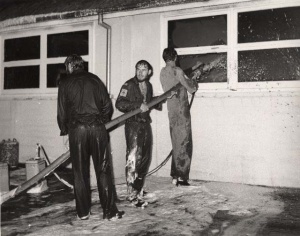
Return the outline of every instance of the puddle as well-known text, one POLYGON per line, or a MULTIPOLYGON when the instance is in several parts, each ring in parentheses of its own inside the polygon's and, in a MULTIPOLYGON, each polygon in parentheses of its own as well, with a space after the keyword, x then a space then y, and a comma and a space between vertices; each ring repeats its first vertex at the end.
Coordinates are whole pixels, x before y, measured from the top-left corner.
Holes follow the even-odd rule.
POLYGON ((274 198, 283 202, 284 202, 284 211, 275 217, 269 218, 266 223, 262 228, 257 235, 260 236, 270 235, 275 236, 300 236, 300 189, 289 189, 283 188, 278 190, 274 194, 274 198))
MULTIPOLYGON (((68 215, 73 218, 76 214, 74 209, 66 211, 63 207, 59 207, 60 209, 54 208, 51 211, 51 206, 57 204, 61 204, 74 201, 74 197, 73 190, 69 188, 59 181, 57 179, 53 174, 47 178, 48 189, 42 193, 36 194, 31 194, 24 192, 5 202, 1 206, 1 234, 9 236, 20 235, 24 235, 34 231, 38 228, 51 225, 58 224, 70 221, 68 215), (2 229, 7 226, 12 227, 15 225, 13 232, 6 232, 2 229), (46 215, 48 216, 46 221, 40 220, 46 215), (32 213, 39 210, 39 213, 35 214, 32 213), (42 211, 40 210, 44 207, 46 210, 42 211)), ((59 176, 69 181, 72 172, 65 171, 59 174, 59 176)), ((23 170, 19 168, 18 173, 20 174, 19 179, 25 179, 23 170)), ((11 190, 17 187, 17 185, 10 185, 11 190)))

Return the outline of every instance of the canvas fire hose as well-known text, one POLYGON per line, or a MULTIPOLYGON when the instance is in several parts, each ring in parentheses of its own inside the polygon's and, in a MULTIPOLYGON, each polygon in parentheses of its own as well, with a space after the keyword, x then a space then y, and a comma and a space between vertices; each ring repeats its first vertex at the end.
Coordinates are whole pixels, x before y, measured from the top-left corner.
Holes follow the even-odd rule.
MULTIPOLYGON (((41 171, 30 179, 21 184, 16 188, 8 192, 1 195, 0 200, 0 204, 14 197, 24 191, 28 189, 35 184, 50 174, 70 157, 70 151, 66 152, 60 156, 48 166, 41 171)), ((117 125, 121 123, 131 117, 143 111, 139 108, 136 109, 130 112, 124 114, 116 118, 105 124, 105 128, 108 130, 117 125)), ((149 108, 150 108, 165 100, 171 95, 173 91, 177 91, 182 85, 179 83, 167 91, 163 94, 157 97, 147 104, 149 108)))

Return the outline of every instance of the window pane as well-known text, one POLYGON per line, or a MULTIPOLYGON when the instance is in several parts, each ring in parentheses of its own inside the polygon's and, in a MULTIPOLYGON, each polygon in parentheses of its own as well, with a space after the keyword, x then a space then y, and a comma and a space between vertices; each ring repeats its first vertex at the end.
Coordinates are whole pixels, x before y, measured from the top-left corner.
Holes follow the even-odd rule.
POLYGON ((274 9, 242 13, 238 14, 238 43, 260 42, 265 41, 284 40, 295 39, 300 39, 300 7, 293 7, 295 8, 290 8, 274 9))
POLYGON ((87 30, 85 31, 81 31, 66 33, 52 34, 47 36, 47 54, 48 58, 55 57, 66 57, 72 54, 84 55, 88 55, 88 32, 87 30))
POLYGON ((179 56, 179 62, 180 66, 183 70, 187 70, 195 65, 200 61, 204 63, 209 66, 210 70, 206 73, 200 77, 199 83, 225 82, 227 82, 227 54, 225 53, 216 54, 218 53, 213 53, 211 54, 189 55, 183 55, 179 56))
POLYGON ((168 26, 168 46, 176 48, 193 47, 203 46, 222 45, 227 45, 227 15, 222 15, 220 16, 214 16, 188 19, 180 20, 169 21, 168 26))
POLYGON ((239 68, 238 69, 238 81, 241 82, 273 81, 300 80, 300 48, 288 48, 286 49, 274 49, 251 51, 247 51, 239 52, 238 57, 239 68))
POLYGON ((40 36, 35 36, 31 37, 18 38, 10 39, 6 39, 4 42, 4 61, 15 61, 20 60, 35 59, 39 59, 40 57, 40 36))
MULTIPOLYGON (((62 63, 58 64, 48 64, 47 67, 47 87, 49 88, 53 88, 58 86, 59 82, 67 76, 65 68, 65 65, 62 63)), ((88 71, 88 62, 84 62, 84 70, 88 71)))
POLYGON ((62 63, 60 64, 51 64, 47 65, 47 87, 50 88, 57 87, 58 83, 67 76, 66 71, 65 65, 62 63))
POLYGON ((4 89, 16 89, 35 88, 39 88, 39 66, 25 66, 21 67, 5 67, 4 70, 4 89))

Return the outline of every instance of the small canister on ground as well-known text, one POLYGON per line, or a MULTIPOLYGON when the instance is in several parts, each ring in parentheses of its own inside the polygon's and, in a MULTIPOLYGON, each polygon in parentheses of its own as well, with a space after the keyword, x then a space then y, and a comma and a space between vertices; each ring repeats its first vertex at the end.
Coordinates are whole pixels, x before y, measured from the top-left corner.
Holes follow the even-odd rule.
POLYGON ((0 191, 1 193, 8 192, 9 190, 9 175, 8 164, 5 162, 0 162, 0 191))
POLYGON ((17 167, 19 163, 19 142, 15 139, 11 140, 10 139, 6 140, 3 140, 0 144, 0 162, 6 162, 9 166, 10 167, 17 167))
MULTIPOLYGON (((26 161, 26 179, 29 180, 32 178, 45 168, 45 160, 41 159, 32 158, 26 161)), ((48 181, 44 180, 43 181, 34 186, 27 191, 27 193, 40 193, 48 189, 47 182, 48 181)))

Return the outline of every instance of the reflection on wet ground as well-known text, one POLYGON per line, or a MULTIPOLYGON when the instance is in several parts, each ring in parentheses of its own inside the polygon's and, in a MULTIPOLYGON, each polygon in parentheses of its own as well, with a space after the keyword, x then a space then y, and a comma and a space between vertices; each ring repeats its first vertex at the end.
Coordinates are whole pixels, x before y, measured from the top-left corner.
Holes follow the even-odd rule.
POLYGON ((270 235, 277 235, 300 236, 300 189, 293 189, 283 188, 281 189, 277 189, 274 193, 274 198, 280 201, 284 202, 284 210, 278 215, 274 217, 270 217, 267 222, 258 233, 259 236, 270 235))
MULTIPOLYGON (((74 209, 68 209, 68 211, 60 212, 56 215, 55 210, 48 216, 52 219, 49 221, 43 221, 43 214, 41 209, 55 206, 56 204, 60 204, 74 200, 73 190, 69 188, 56 179, 54 175, 51 175, 47 180, 48 189, 42 193, 36 194, 32 194, 26 193, 26 191, 2 204, 1 209, 1 229, 8 225, 15 225, 13 232, 4 232, 1 230, 2 235, 24 235, 34 231, 38 228, 46 226, 50 224, 57 224, 69 221, 68 212, 71 217, 73 217, 75 213, 74 209), (29 219, 22 217, 24 216, 38 210, 40 212, 36 215, 32 215, 29 219), (22 224, 20 225, 18 221, 21 219, 22 224), (26 227, 20 227, 21 225, 26 227)), ((10 191, 26 180, 25 169, 21 167, 12 171, 11 172, 10 180, 11 178, 10 191)), ((71 181, 71 172, 67 168, 60 172, 60 176, 71 181)))
MULTIPOLYGON (((102 212, 99 202, 97 190, 92 190, 92 214, 89 220, 81 221, 76 218, 76 214, 73 190, 57 180, 53 174, 46 179, 49 189, 40 194, 33 194, 23 193, 1 205, 1 235, 13 236, 18 235, 102 235, 128 235, 132 236, 155 235, 196 235, 206 236, 217 235, 233 236, 248 235, 260 235, 289 236, 300 235, 300 189, 268 188, 266 187, 214 182, 192 181, 190 187, 176 187, 171 184, 170 178, 156 177, 151 176, 147 179, 146 188, 149 192, 146 198, 150 205, 144 209, 136 208, 126 201, 127 188, 125 184, 116 186, 118 197, 118 206, 120 210, 124 210, 126 214, 123 219, 116 221, 102 221, 102 212)), ((20 168, 11 172, 11 189, 25 181, 25 168, 20 168)), ((62 169, 57 171, 60 176, 72 183, 70 169, 62 169)))

